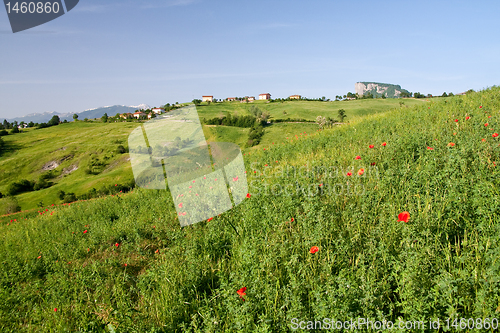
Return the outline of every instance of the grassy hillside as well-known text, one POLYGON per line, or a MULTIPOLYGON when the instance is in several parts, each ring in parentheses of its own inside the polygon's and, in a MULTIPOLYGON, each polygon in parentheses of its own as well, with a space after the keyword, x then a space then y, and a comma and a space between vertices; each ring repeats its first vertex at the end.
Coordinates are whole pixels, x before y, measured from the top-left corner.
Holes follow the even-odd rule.
POLYGON ((442 330, 448 318, 451 332, 454 319, 469 318, 491 319, 498 317, 500 294, 500 263, 499 173, 498 169, 500 120, 500 88, 492 88, 487 91, 389 112, 370 115, 347 126, 313 133, 298 132, 285 143, 256 149, 245 155, 251 197, 235 208, 208 221, 180 229, 172 200, 166 192, 138 189, 132 193, 63 206, 47 207, 43 214, 1 224, 0 327, 4 331, 59 331, 216 332, 287 332, 294 328, 293 321, 330 319, 345 321, 360 318, 391 321, 397 326, 399 322, 424 320, 428 331, 428 321, 440 319, 442 330), (404 210, 410 215, 408 222, 397 221, 404 210), (245 295, 236 293, 245 286, 245 295))
POLYGON ((346 122, 357 117, 382 112, 393 108, 400 107, 400 102, 404 102, 404 106, 418 105, 426 101, 415 99, 372 99, 370 100, 330 101, 331 102, 308 101, 302 101, 298 100, 283 102, 277 102, 271 103, 264 101, 257 101, 250 103, 241 103, 240 101, 207 104, 203 102, 198 108, 201 117, 212 118, 227 113, 243 115, 250 114, 248 110, 254 105, 270 113, 271 117, 275 119, 300 118, 308 120, 315 120, 318 115, 326 117, 337 118, 337 113, 339 109, 345 109, 347 115, 346 122))
MULTIPOLYGON (((45 205, 62 202, 58 195, 59 191, 83 195, 94 189, 98 190, 111 187, 117 183, 124 188, 134 180, 127 154, 123 154, 116 152, 119 145, 127 146, 128 135, 140 123, 90 123, 79 121, 38 130, 31 129, 24 133, 3 137, 9 150, 0 157, 0 172, 3 176, 0 185, 0 193, 6 193, 10 184, 21 180, 38 181, 40 177, 47 174, 46 167, 53 161, 59 164, 50 180, 54 186, 37 191, 22 193, 16 196, 17 203, 23 210, 36 208, 41 204, 45 205), (100 164, 99 173, 89 174, 85 172, 92 162, 100 164)), ((400 106, 398 101, 378 99, 340 102, 315 102, 299 101, 280 103, 257 102, 248 104, 237 102, 214 103, 197 107, 201 118, 210 118, 227 113, 243 115, 247 113, 251 105, 258 105, 261 109, 270 112, 275 119, 292 118, 300 118, 314 120, 319 115, 336 117, 339 108, 345 108, 348 121, 354 121, 357 116, 385 111, 400 106)), ((317 131, 317 125, 313 124, 278 123, 267 127, 261 145, 270 145, 274 142, 284 142, 286 137, 299 133, 317 131)), ((222 126, 204 126, 204 132, 208 141, 221 141, 238 143, 242 149, 248 140, 248 129, 222 126)), ((11 199, 0 199, 0 215, 4 214, 7 207, 13 203, 11 199)), ((422 101, 408 99, 403 102, 407 105, 422 104, 422 101)))

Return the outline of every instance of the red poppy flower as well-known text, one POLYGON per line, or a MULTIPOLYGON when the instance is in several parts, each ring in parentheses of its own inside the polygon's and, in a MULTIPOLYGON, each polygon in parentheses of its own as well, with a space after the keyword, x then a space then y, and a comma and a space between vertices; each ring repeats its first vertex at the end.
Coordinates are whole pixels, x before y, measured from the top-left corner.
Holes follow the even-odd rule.
POLYGON ((491 118, 491 116, 488 116, 488 118, 491 118))
POLYGON ((58 309, 56 308, 54 308, 54 312, 57 312, 58 309))
POLYGON ((41 257, 42 256, 38 256, 37 259, 40 259, 41 257))
POLYGON ((211 217, 207 219, 207 222, 209 222, 214 218, 212 217, 211 217))
POLYGON ((409 212, 405 211, 401 213, 398 216, 398 222, 402 221, 406 223, 407 223, 410 217, 410 216, 409 212))
POLYGON ((115 246, 118 247, 119 247, 120 244, 119 243, 115 243, 115 246))
POLYGON ((482 108, 482 106, 479 106, 479 108, 482 108))
POLYGON ((347 175, 348 176, 352 176, 352 173, 351 172, 347 172, 346 176, 347 175))
POLYGON ((480 141, 485 142, 487 140, 484 138, 480 141))
POLYGON ((455 122, 458 122, 460 120, 456 119, 455 118, 455 122))
POLYGON ((372 162, 371 165, 372 166, 376 165, 376 162, 372 162))
POLYGON ((493 132, 492 137, 498 137, 499 134, 498 133, 494 133, 493 132))
POLYGON ((291 221, 292 222, 294 222, 294 218, 292 216, 291 221))
POLYGON ((251 197, 250 193, 247 193, 246 198, 250 198, 251 197))
POLYGON ((386 142, 383 142, 382 145, 383 146, 385 147, 387 144, 386 142))
POLYGON ((464 119, 469 120, 471 118, 468 116, 464 119))
POLYGON ((233 180, 234 181, 238 181, 239 178, 238 177, 234 177, 233 180))
POLYGON ((155 253, 159 253, 159 249, 158 248, 155 252, 155 253))
POLYGON ((451 142, 447 145, 453 147, 455 144, 456 143, 451 142))
POLYGON ((488 123, 485 123, 484 126, 488 126, 488 123))
POLYGON ((427 149, 429 150, 433 150, 433 148, 428 146, 427 149))
POLYGON ((269 164, 265 164, 266 168, 268 165, 269 164))
POLYGON ((369 145, 370 150, 372 148, 374 148, 374 145, 369 145))
POLYGON ((360 175, 360 176, 364 174, 364 169, 362 168, 358 170, 358 175, 360 175))
POLYGON ((355 157, 356 160, 360 160, 361 158, 359 155, 355 157))
POLYGON ((86 234, 88 231, 88 230, 86 230, 82 232, 84 233, 82 234, 86 234))
POLYGON ((310 253, 313 254, 319 251, 319 248, 316 246, 312 246, 310 250, 310 253))
POLYGON ((242 288, 237 291, 237 295, 238 294, 240 298, 244 300, 243 296, 244 296, 247 294, 245 293, 247 288, 245 287, 242 288))
POLYGON ((124 266, 127 267, 127 263, 125 263, 124 266))
POLYGON ((183 203, 179 203, 178 206, 180 208, 184 207, 183 206, 183 203))

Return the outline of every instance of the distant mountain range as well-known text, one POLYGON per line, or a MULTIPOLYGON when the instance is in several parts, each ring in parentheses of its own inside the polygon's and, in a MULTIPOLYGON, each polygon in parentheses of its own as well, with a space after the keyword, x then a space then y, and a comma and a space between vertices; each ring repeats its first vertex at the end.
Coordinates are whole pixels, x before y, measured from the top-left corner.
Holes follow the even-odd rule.
MULTIPOLYGON (((86 110, 82 112, 77 112, 78 118, 80 120, 87 118, 89 119, 102 117, 105 113, 109 116, 113 116, 118 113, 126 113, 131 112, 132 114, 136 110, 144 110, 152 108, 146 104, 142 104, 137 106, 130 106, 118 105, 102 107, 86 110)), ((72 122, 74 113, 43 112, 45 113, 36 113, 25 115, 25 116, 8 119, 6 121, 12 122, 16 121, 19 123, 23 121, 27 123, 31 122, 38 123, 48 122, 54 115, 58 115, 61 121, 67 120, 72 122)))

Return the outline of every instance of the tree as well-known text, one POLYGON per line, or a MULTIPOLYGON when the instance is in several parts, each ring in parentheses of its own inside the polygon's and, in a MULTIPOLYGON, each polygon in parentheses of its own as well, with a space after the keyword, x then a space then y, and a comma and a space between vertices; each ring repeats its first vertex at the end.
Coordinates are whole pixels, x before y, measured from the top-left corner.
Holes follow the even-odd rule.
POLYGON ((50 126, 58 125, 60 123, 60 119, 59 116, 55 115, 54 115, 48 123, 49 127, 50 126))
POLYGON ((193 99, 192 101, 194 105, 195 103, 195 107, 196 106, 200 105, 202 101, 199 99, 193 99))
POLYGON ((105 114, 101 117, 102 122, 105 123, 108 121, 108 117, 107 113, 103 113, 105 114))
POLYGON ((32 122, 34 121, 30 121, 30 124, 29 122, 28 127, 32 128, 33 127, 36 125, 32 122))
POLYGON ((11 131, 11 134, 19 133, 19 130, 17 126, 14 126, 11 131))
POLYGON ((74 114, 73 117, 74 121, 77 121, 78 119, 78 114, 74 114))
POLYGON ((340 119, 340 122, 344 122, 344 120, 347 116, 346 117, 345 111, 344 109, 340 109, 339 111, 338 109, 338 115, 340 119))
POLYGON ((444 92, 441 97, 448 97, 448 94, 445 92, 444 92))

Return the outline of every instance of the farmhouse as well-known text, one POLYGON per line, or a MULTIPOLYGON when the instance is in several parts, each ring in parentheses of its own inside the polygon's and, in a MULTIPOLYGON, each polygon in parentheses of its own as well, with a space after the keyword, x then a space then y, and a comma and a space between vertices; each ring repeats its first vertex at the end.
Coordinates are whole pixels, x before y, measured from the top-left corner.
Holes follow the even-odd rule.
POLYGON ((125 119, 134 117, 133 116, 133 114, 131 113, 124 113, 120 115, 120 118, 125 119))
POLYGON ((146 113, 138 111, 134 113, 133 116, 138 119, 142 116, 146 116, 146 113))
POLYGON ((289 99, 300 99, 301 97, 301 95, 293 95, 289 96, 289 99))
POLYGON ((269 93, 265 93, 263 94, 259 94, 259 100, 269 100, 271 98, 271 94, 269 93))
POLYGON ((213 102, 213 96, 202 96, 202 102, 213 102))
POLYGON ((248 96, 248 101, 251 102, 255 101, 255 97, 254 96, 250 96, 249 98, 248 96))
POLYGON ((225 100, 229 101, 235 101, 236 99, 236 97, 230 97, 225 100))
POLYGON ((153 108, 152 111, 153 112, 157 114, 161 114, 161 113, 165 112, 165 109, 163 108, 153 108))

